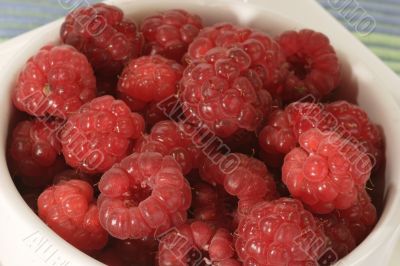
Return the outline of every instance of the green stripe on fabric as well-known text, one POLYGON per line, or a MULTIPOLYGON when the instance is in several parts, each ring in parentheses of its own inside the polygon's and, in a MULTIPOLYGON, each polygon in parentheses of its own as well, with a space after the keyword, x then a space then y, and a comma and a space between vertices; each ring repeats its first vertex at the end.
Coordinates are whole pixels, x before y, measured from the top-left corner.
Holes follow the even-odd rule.
POLYGON ((34 29, 40 26, 41 26, 41 24, 35 23, 28 23, 30 24, 25 23, 19 24, 21 23, 1 23, 0 28, 10 29, 13 30, 27 30, 34 29))
POLYGON ((400 74, 400 62, 386 62, 386 64, 398 74, 400 74))
POLYGON ((0 14, 6 15, 17 16, 35 17, 40 18, 47 18, 51 19, 55 17, 55 15, 53 14, 45 13, 41 13, 28 10, 7 9, 6 9, 2 10, 0 10, 0 14))
POLYGON ((387 59, 391 61, 399 61, 400 64, 400 54, 398 50, 396 49, 389 49, 377 47, 370 46, 369 48, 376 54, 380 57, 387 59))
MULTIPOLYGON (((53 1, 45 0, 35 0, 35 2, 34 2, 31 0, 18 0, 18 3, 23 3, 32 4, 43 7, 58 7, 62 8, 62 6, 59 2, 58 0, 51 0, 53 1)), ((16 1, 8 0, 2 0, 1 3, 8 4, 16 4, 16 1)))
POLYGON ((400 47, 400 36, 389 35, 387 34, 375 33, 367 35, 363 35, 359 33, 354 33, 360 40, 376 44, 381 43, 389 45, 398 46, 400 47))

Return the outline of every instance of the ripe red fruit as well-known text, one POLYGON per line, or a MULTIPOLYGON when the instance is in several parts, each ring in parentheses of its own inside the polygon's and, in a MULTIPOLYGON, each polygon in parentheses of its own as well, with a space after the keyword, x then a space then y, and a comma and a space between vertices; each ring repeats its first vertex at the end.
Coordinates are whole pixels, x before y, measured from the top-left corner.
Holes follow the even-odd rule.
POLYGON ((367 153, 368 153, 374 165, 379 167, 381 164, 384 156, 383 137, 381 132, 377 125, 373 124, 368 117, 365 111, 358 106, 349 103, 345 101, 335 101, 337 102, 330 103, 326 105, 326 111, 333 115, 337 123, 337 131, 345 137, 348 138, 367 153))
POLYGON ((68 169, 61 172, 54 176, 53 180, 53 184, 56 184, 62 181, 74 180, 75 179, 84 181, 94 186, 94 185, 98 183, 100 177, 97 175, 89 175, 85 173, 72 169, 68 169))
POLYGON ((150 237, 162 233, 173 226, 178 226, 186 221, 186 212, 191 203, 191 193, 189 184, 183 175, 179 165, 171 156, 164 156, 158 153, 152 152, 146 152, 144 153, 135 153, 123 159, 120 163, 116 164, 102 176, 99 185, 100 195, 98 201, 100 217, 100 221, 104 228, 113 236, 119 239, 141 239, 145 237, 150 237))
POLYGON ((110 77, 119 74, 122 70, 124 64, 128 62, 131 58, 135 58, 140 55, 143 44, 143 37, 138 31, 134 22, 124 18, 123 11, 114 6, 99 3, 90 6, 78 8, 69 13, 61 27, 60 34, 62 41, 73 46, 86 55, 95 70, 96 74, 110 77))
POLYGON ((180 97, 182 108, 188 122, 201 126, 206 127, 219 137, 226 138, 231 136, 240 130, 255 131, 260 127, 270 110, 272 102, 271 97, 268 91, 264 90, 261 82, 257 82, 255 78, 257 74, 249 68, 251 59, 247 53, 241 48, 236 47, 231 49, 219 48, 213 49, 204 60, 196 61, 191 64, 186 68, 181 83, 180 97))
MULTIPOLYGON (((276 42, 266 34, 252 29, 239 27, 228 23, 221 23, 208 27, 204 28, 190 45, 186 59, 189 62, 199 59, 215 56, 214 51, 219 49, 216 47, 229 48, 235 47, 239 48, 245 52, 248 56, 241 56, 236 58, 237 63, 246 63, 251 70, 247 73, 250 78, 255 80, 253 82, 263 83, 264 87, 275 97, 281 93, 282 87, 282 83, 287 74, 287 65, 283 54, 277 42, 276 42)), ((219 59, 216 57, 215 60, 219 59)))
POLYGON ((160 240, 158 256, 158 265, 163 266, 172 265, 177 266, 200 265, 203 263, 218 266, 222 266, 226 265, 231 266, 237 266, 241 265, 235 258, 235 251, 233 245, 232 235, 225 229, 219 228, 215 230, 208 224, 199 221, 195 221, 189 225, 190 224, 184 224, 179 227, 172 230, 163 236, 160 240))
POLYGON ((329 40, 324 34, 307 29, 299 31, 287 31, 281 34, 277 39, 282 50, 286 57, 286 60, 289 65, 289 73, 287 77, 283 91, 281 95, 283 99, 288 102, 293 102, 307 95, 311 95, 318 99, 326 96, 336 88, 340 82, 341 72, 339 61, 335 51, 331 45, 329 40))
POLYGON ((324 252, 326 245, 326 237, 322 229, 318 225, 315 219, 311 213, 304 209, 300 201, 289 198, 282 198, 268 202, 260 202, 254 206, 248 216, 242 219, 236 232, 237 238, 235 244, 236 251, 243 265, 258 265, 262 266, 277 265, 318 265, 317 260, 324 252))
POLYGON ((130 152, 133 141, 141 136, 144 129, 144 121, 141 115, 136 113, 132 113, 128 106, 121 100, 116 100, 111 96, 103 96, 97 98, 86 104, 76 113, 70 116, 63 129, 61 135, 62 151, 65 157, 66 162, 72 167, 86 173, 102 173, 109 169, 114 163, 118 162, 130 152))
MULTIPOLYGON (((243 154, 235 153, 228 155, 233 159, 232 162, 225 164, 216 163, 210 159, 206 159, 200 169, 200 175, 203 180, 215 186, 217 185, 222 185, 229 194, 235 196, 240 200, 238 205, 241 205, 240 201, 245 201, 247 207, 239 210, 245 214, 250 207, 256 203, 263 200, 270 200, 274 199, 278 196, 274 179, 266 167, 261 161, 243 154)), ((220 162, 225 156, 221 155, 220 159, 216 162, 220 162)))
POLYGON ((193 169, 198 168, 204 156, 201 149, 201 143, 190 136, 196 129, 190 125, 167 120, 156 123, 152 128, 150 133, 137 140, 134 151, 139 152, 157 152, 166 155, 171 155, 178 163, 181 166, 183 174, 188 174, 193 169))
POLYGON ((300 147, 292 149, 285 157, 282 169, 282 179, 293 197, 300 199, 316 213, 325 214, 337 209, 346 209, 353 205, 357 199, 359 189, 364 187, 370 176, 372 166, 369 157, 358 149, 355 145, 334 132, 326 132, 324 133, 317 129, 311 129, 300 135, 299 140, 300 147))
POLYGON ((38 53, 29 59, 20 73, 18 78, 17 83, 12 92, 12 99, 16 108, 29 114, 35 116, 55 116, 64 119, 71 114, 77 111, 82 105, 95 97, 96 91, 96 81, 92 69, 85 56, 69 45, 54 46, 48 45, 40 49, 38 53))
POLYGON ((188 46, 193 40, 195 38, 202 27, 202 23, 201 18, 196 15, 193 15, 183 10, 176 10, 168 10, 145 18, 141 26, 141 30, 144 36, 146 41, 144 49, 144 54, 158 54, 170 59, 180 62, 182 57, 186 53, 188 46))
POLYGON ((13 175, 19 176, 25 185, 33 187, 42 187, 50 184, 55 174, 60 171, 66 168, 64 160, 61 156, 61 144, 57 135, 62 124, 54 121, 50 122, 35 120, 30 121, 26 120, 18 123, 12 132, 9 149, 10 169, 13 175))
POLYGON ((154 55, 150 56, 145 56, 132 60, 124 69, 119 79, 118 87, 118 91, 122 98, 126 100, 132 111, 140 111, 148 104, 152 102, 159 102, 174 95, 177 90, 177 85, 182 75, 183 67, 174 61, 162 57, 158 55, 154 55))
POLYGON ((62 181, 58 184, 47 188, 40 196, 38 200, 38 213, 41 219, 53 230, 64 239, 82 251, 88 252, 102 249, 106 244, 108 240, 108 233, 100 226, 99 219, 98 209, 94 201, 93 194, 93 189, 91 185, 81 180, 70 180, 68 181, 62 181))

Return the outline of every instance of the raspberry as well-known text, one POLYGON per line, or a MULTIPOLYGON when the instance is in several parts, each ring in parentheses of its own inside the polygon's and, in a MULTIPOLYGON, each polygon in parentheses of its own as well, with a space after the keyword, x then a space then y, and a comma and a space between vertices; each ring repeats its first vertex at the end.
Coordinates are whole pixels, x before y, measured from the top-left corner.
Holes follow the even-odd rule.
POLYGON ((38 200, 38 213, 41 219, 53 230, 64 239, 79 249, 86 252, 102 249, 106 244, 108 240, 108 234, 101 226, 99 222, 98 209, 94 201, 93 194, 93 188, 87 183, 81 180, 71 180, 67 181, 62 181, 57 185, 47 188, 40 196, 38 200))
POLYGON ((114 6, 99 3, 88 7, 80 7, 69 13, 61 27, 60 34, 61 38, 64 43, 72 45, 84 54, 85 54, 99 76, 113 76, 120 73, 124 65, 129 59, 134 58, 140 55, 143 42, 143 37, 138 31, 134 22, 124 18, 123 11, 114 6))
POLYGON ((257 203, 251 210, 250 214, 242 219, 236 232, 237 237, 235 245, 236 251, 243 265, 258 265, 262 266, 273 265, 317 265, 316 261, 323 252, 326 244, 326 237, 323 231, 318 225, 311 213, 304 209, 300 201, 288 198, 281 198, 274 201, 257 203))
POLYGON ((144 49, 144 54, 159 54, 175 61, 180 61, 182 57, 186 52, 189 45, 197 35, 202 27, 202 23, 201 18, 196 15, 193 15, 183 10, 167 10, 156 15, 145 18, 141 26, 141 31, 142 31, 146 41, 144 49))
POLYGON ((336 119, 338 124, 336 129, 347 138, 353 138, 352 141, 364 148, 365 152, 369 154, 371 159, 375 165, 379 166, 382 162, 384 156, 382 134, 378 127, 370 121, 367 114, 359 107, 344 101, 338 101, 326 105, 326 111, 333 115, 336 119))
POLYGON ((70 166, 86 173, 101 173, 106 171, 115 163, 119 161, 127 155, 131 148, 133 140, 141 136, 144 129, 144 121, 141 115, 131 112, 128 106, 122 100, 116 100, 111 96, 103 96, 97 98, 86 104, 76 113, 70 116, 61 134, 62 150, 65 157, 66 161, 70 166))
POLYGON ((104 228, 113 236, 119 239, 141 239, 145 237, 150 237, 157 233, 167 230, 172 226, 182 224, 186 219, 186 212, 191 203, 191 193, 189 185, 176 161, 170 156, 162 156, 161 154, 153 152, 147 152, 143 153, 135 153, 123 159, 120 163, 116 164, 102 176, 99 185, 100 194, 98 202, 100 215, 100 221, 104 228))
POLYGON ((49 115, 59 117, 63 119, 78 110, 82 104, 89 101, 95 97, 96 91, 96 81, 92 69, 85 56, 72 47, 67 45, 55 46, 50 45, 42 47, 39 52, 28 60, 25 65, 18 78, 17 83, 12 92, 12 99, 16 108, 29 114, 35 116, 44 116, 49 115))
POLYGON ((336 209, 346 209, 355 203, 358 193, 358 189, 364 187, 370 175, 371 169, 371 162, 368 156, 362 152, 353 144, 345 139, 342 139, 336 132, 327 132, 323 133, 317 129, 311 129, 300 135, 299 139, 300 147, 292 149, 285 157, 282 169, 282 180, 287 186, 292 196, 300 199, 316 213, 323 214, 328 213, 336 209))
POLYGON ((289 73, 287 77, 282 95, 283 99, 288 102, 295 101, 305 96, 310 94, 318 99, 326 96, 336 88, 340 81, 341 73, 339 61, 334 49, 330 44, 329 40, 324 34, 306 29, 298 32, 294 31, 287 31, 280 35, 277 40, 286 56, 286 60, 289 65, 289 73))
POLYGON ((177 228, 170 231, 160 239, 158 258, 158 265, 163 266, 172 265, 176 266, 197 265, 204 265, 200 263, 208 265, 222 266, 226 265, 233 266, 237 266, 241 265, 235 258, 235 253, 231 234, 225 229, 219 227, 216 231, 209 225, 200 221, 196 221, 190 224, 184 224, 177 228))
POLYGON ((371 231, 375 225, 377 221, 377 212, 375 206, 373 205, 369 196, 365 189, 361 189, 358 194, 358 198, 354 205, 347 209, 343 210, 337 210, 336 215, 346 223, 350 230, 357 244, 361 243, 367 236, 371 231))
POLYGON ((139 152, 157 152, 166 155, 171 155, 178 163, 181 166, 183 174, 188 174, 193 168, 198 168, 203 156, 202 150, 198 148, 201 143, 189 135, 195 130, 193 127, 187 124, 178 123, 169 120, 165 120, 154 125, 149 135, 145 135, 137 141, 135 146, 134 151, 139 152))
POLYGON ((242 56, 236 59, 244 61, 252 71, 248 72, 249 77, 253 77, 258 82, 262 82, 267 90, 275 97, 280 94, 282 83, 287 74, 287 67, 285 62, 285 58, 278 44, 266 34, 246 28, 242 28, 228 23, 221 23, 213 26, 204 28, 190 45, 188 50, 188 54, 186 60, 190 62, 194 60, 209 57, 213 57, 215 53, 216 47, 230 48, 235 47, 239 48, 245 52, 248 56, 242 56))
POLYGON ((247 201, 251 200, 253 204, 264 199, 272 200, 278 196, 274 179, 268 171, 265 165, 260 161, 254 158, 249 157, 243 154, 235 153, 237 154, 230 154, 232 162, 222 156, 222 154, 218 161, 222 161, 223 157, 229 163, 225 164, 215 163, 212 160, 208 159, 204 162, 200 169, 200 175, 203 180, 215 186, 218 184, 222 185, 229 194, 235 196, 241 201, 247 201))
POLYGON ((135 102, 139 102, 138 106, 129 105, 133 111, 138 111, 148 103, 161 101, 175 94, 177 89, 177 84, 181 77, 183 70, 182 66, 174 61, 166 59, 158 55, 154 55, 150 56, 145 56, 132 60, 124 69, 118 83, 118 92, 123 95, 124 98, 130 98, 135 102))
POLYGON ((170 120, 177 121, 179 120, 179 116, 182 112, 177 97, 173 96, 165 99, 160 102, 154 102, 147 105, 143 113, 146 122, 146 126, 150 129, 158 122, 165 120, 170 120))
POLYGON ((230 137, 241 129, 249 131, 256 131, 261 125, 269 112, 272 102, 270 94, 262 88, 262 83, 256 81, 257 74, 253 71, 249 69, 251 59, 247 53, 241 48, 232 48, 230 49, 218 48, 209 52, 205 60, 195 61, 186 68, 181 83, 180 97, 184 113, 188 122, 201 126, 206 127, 220 137, 225 138, 230 137))
POLYGON ((347 224, 340 219, 338 217, 335 212, 329 214, 316 217, 323 228, 328 240, 327 246, 331 248, 335 255, 333 258, 330 258, 332 264, 338 260, 342 258, 348 254, 356 247, 356 243, 354 238, 347 224))
POLYGON ((223 188, 218 186, 214 187, 204 182, 199 181, 192 185, 192 203, 191 207, 193 214, 194 219, 200 221, 208 223, 213 226, 218 228, 220 227, 225 228, 228 230, 234 230, 233 220, 233 215, 236 203, 233 197, 227 194, 223 188))
POLYGON ((292 126, 289 122, 287 114, 284 110, 275 110, 270 116, 265 127, 261 131, 259 135, 259 144, 264 153, 263 156, 266 160, 267 164, 276 167, 280 167, 284 156, 296 146, 298 141, 293 132, 292 126))
POLYGON ((48 122, 39 120, 34 120, 30 121, 26 120, 18 123, 14 129, 11 137, 9 149, 11 172, 21 178, 21 180, 25 185, 33 187, 42 187, 50 184, 55 174, 65 168, 64 159, 60 156, 61 152, 61 145, 57 133, 61 126, 60 123, 53 121, 48 122))

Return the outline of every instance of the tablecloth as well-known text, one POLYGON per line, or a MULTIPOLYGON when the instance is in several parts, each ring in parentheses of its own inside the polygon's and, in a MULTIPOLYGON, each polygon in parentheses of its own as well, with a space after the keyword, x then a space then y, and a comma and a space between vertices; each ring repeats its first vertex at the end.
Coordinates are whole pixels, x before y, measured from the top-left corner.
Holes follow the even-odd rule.
MULTIPOLYGON (((372 0, 318 0, 325 8, 359 38, 391 68, 400 75, 400 0, 382 0, 378 1, 372 0)), ((0 42, 8 39, 47 23, 64 15, 67 11, 63 9, 61 3, 67 0, 0 0, 0 42)), ((84 0, 85 4, 90 3, 98 2, 98 0, 84 0)))

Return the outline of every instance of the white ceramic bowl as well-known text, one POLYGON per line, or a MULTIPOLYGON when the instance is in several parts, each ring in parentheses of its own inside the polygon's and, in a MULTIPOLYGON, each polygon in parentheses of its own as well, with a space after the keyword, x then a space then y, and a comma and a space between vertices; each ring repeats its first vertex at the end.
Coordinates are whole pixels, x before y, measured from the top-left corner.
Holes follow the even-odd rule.
MULTIPOLYGON (((400 165, 397 161, 400 155, 400 111, 394 99, 400 99, 400 94, 396 94, 395 87, 400 87, 400 82, 384 65, 348 33, 339 26, 311 0, 300 1, 280 0, 272 0, 264 2, 260 0, 237 1, 217 0, 138 0, 134 1, 124 0, 115 0, 115 4, 122 8, 127 16, 139 21, 145 16, 159 10, 174 8, 183 8, 198 14, 203 18, 206 24, 227 21, 257 28, 275 35, 285 30, 302 28, 306 27, 321 31, 328 35, 339 54, 344 67, 343 87, 352 87, 352 91, 343 92, 345 96, 351 94, 368 113, 370 117, 384 129, 386 142, 386 158, 385 207, 378 223, 367 239, 350 254, 340 261, 340 265, 386 265, 398 235, 398 226, 400 219, 400 165), (287 18, 288 15, 296 17, 298 22, 287 18)), ((59 27, 63 21, 59 20, 11 42, 0 53, 1 63, 0 82, 1 86, 0 95, 0 151, 0 168, 3 174, 0 178, 0 265, 100 265, 100 263, 82 253, 64 241, 53 232, 30 210, 16 190, 7 169, 5 154, 9 119, 12 108, 10 98, 10 91, 23 64, 32 55, 43 45, 58 41, 59 27)), ((65 1, 64 8, 72 8, 72 3, 83 1, 65 1)))

